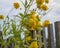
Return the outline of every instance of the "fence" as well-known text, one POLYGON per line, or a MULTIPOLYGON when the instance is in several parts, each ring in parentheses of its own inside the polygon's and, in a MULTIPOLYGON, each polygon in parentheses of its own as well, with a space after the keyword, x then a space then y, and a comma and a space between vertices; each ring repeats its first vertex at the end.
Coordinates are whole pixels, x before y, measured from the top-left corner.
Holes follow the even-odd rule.
POLYGON ((51 24, 47 27, 48 35, 48 39, 46 39, 46 35, 45 28, 43 29, 41 33, 42 33, 44 45, 44 48, 60 48, 60 21, 58 21, 54 23, 54 29, 53 28, 53 24, 51 24), (55 29, 55 39, 54 36, 54 31, 55 29))
MULTIPOLYGON (((55 26, 53 31, 53 24, 50 24, 47 28, 48 34, 48 38, 46 38, 46 36, 45 27, 41 32, 42 37, 43 35, 42 41, 44 44, 45 45, 41 48, 60 48, 60 21, 58 21, 54 23, 54 27, 55 26), (54 29, 55 31, 55 39, 54 36, 54 29), (55 41, 56 41, 56 42, 55 43, 55 41)), ((14 48, 14 44, 13 43, 9 46, 7 47, 9 48, 14 48)), ((2 34, 0 30, 0 37, 2 37, 2 34)), ((0 47, 1 48, 4 48, 2 47, 1 46, 0 44, 0 47)))

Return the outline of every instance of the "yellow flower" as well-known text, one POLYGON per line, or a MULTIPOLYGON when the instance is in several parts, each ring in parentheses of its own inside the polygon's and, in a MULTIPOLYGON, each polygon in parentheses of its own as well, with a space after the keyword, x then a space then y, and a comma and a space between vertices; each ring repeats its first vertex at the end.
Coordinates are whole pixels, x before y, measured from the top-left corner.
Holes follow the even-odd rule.
POLYGON ((31 11, 30 14, 30 18, 35 20, 36 19, 35 12, 36 11, 31 11))
POLYGON ((15 9, 18 9, 20 6, 18 2, 14 2, 13 6, 14 6, 15 9))
POLYGON ((42 7, 41 7, 44 11, 48 10, 48 7, 46 5, 42 5, 42 7))
POLYGON ((44 3, 44 0, 36 0, 37 6, 37 8, 41 9, 41 5, 44 3))
POLYGON ((49 20, 45 20, 43 23, 43 26, 46 27, 50 24, 50 21, 49 20))
POLYGON ((41 4, 37 5, 37 8, 41 9, 41 5, 39 5, 41 4))
POLYGON ((39 20, 37 23, 37 27, 43 26, 42 25, 40 21, 39 20))
POLYGON ((43 4, 44 2, 44 0, 36 0, 36 3, 39 4, 43 4))
POLYGON ((46 3, 49 3, 49 0, 45 0, 46 3))
POLYGON ((35 28, 36 24, 36 21, 35 20, 30 18, 29 21, 29 26, 35 28))
POLYGON ((27 36, 29 37, 26 37, 26 42, 30 42, 32 40, 31 36, 27 36))
POLYGON ((36 22, 36 27, 35 28, 36 30, 40 28, 39 27, 43 26, 41 25, 43 24, 39 21, 36 22))
POLYGON ((0 16, 0 20, 4 20, 4 17, 1 13, 0 16))
POLYGON ((30 44, 30 48, 38 48, 38 45, 36 41, 35 41, 30 44))
POLYGON ((30 17, 30 18, 35 19, 36 19, 36 17, 33 13, 30 17))

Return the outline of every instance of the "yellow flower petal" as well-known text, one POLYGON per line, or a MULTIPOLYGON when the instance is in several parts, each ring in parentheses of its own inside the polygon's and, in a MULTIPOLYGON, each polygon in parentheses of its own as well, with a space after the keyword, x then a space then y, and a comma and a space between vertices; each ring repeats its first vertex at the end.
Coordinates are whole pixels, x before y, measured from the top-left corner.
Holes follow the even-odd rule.
POLYGON ((49 0, 45 0, 46 3, 49 3, 49 0))
POLYGON ((31 36, 27 36, 29 37, 26 37, 26 42, 30 42, 32 40, 31 36))
POLYGON ((31 27, 35 27, 36 25, 36 21, 35 20, 30 18, 29 21, 29 26, 31 27))
POLYGON ((38 45, 36 41, 35 41, 30 44, 30 48, 38 48, 38 45))
POLYGON ((18 9, 20 6, 18 2, 14 2, 13 5, 15 9, 18 9))
POLYGON ((0 20, 4 20, 4 17, 1 13, 0 16, 0 20))
POLYGON ((50 21, 49 20, 45 20, 43 23, 43 26, 46 27, 50 24, 50 21))
POLYGON ((41 5, 43 6, 41 8, 45 11, 49 10, 47 9, 49 8, 45 5, 41 5))
POLYGON ((39 4, 43 4, 44 2, 44 0, 36 0, 36 3, 39 4))
POLYGON ((39 20, 37 23, 38 28, 40 26, 42 26, 42 24, 39 20))

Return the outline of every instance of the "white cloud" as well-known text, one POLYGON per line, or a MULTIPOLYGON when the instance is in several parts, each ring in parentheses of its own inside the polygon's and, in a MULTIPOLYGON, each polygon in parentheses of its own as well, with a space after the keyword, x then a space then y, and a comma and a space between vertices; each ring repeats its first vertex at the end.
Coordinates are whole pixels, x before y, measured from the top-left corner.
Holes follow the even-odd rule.
POLYGON ((59 3, 60 3, 60 0, 54 0, 54 2, 59 3))
POLYGON ((55 5, 51 5, 52 10, 50 10, 50 11, 46 16, 42 18, 42 22, 43 21, 47 19, 48 19, 52 22, 51 23, 57 22, 55 21, 60 21, 60 12, 59 8, 60 10, 60 5, 56 3, 53 4, 55 5))

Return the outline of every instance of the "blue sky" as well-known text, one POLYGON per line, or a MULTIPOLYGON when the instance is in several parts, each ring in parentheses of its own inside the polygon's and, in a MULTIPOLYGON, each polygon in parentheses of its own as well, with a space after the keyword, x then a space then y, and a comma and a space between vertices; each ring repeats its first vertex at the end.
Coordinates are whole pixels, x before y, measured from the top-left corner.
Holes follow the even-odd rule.
MULTIPOLYGON (((49 19, 52 23, 56 21, 59 21, 60 19, 60 9, 59 11, 60 7, 60 0, 50 0, 50 2, 48 6, 49 6, 49 10, 51 8, 53 9, 49 11, 50 12, 46 14, 42 19, 43 22, 45 19, 49 19)), ((8 14, 11 9, 12 7, 13 9, 13 2, 18 1, 19 3, 19 0, 0 0, 0 14, 2 14, 6 16, 8 14)), ((12 17, 12 16, 19 13, 20 12, 19 9, 17 10, 14 9, 10 14, 11 19, 12 17)), ((21 7, 23 7, 22 4, 21 7)))

